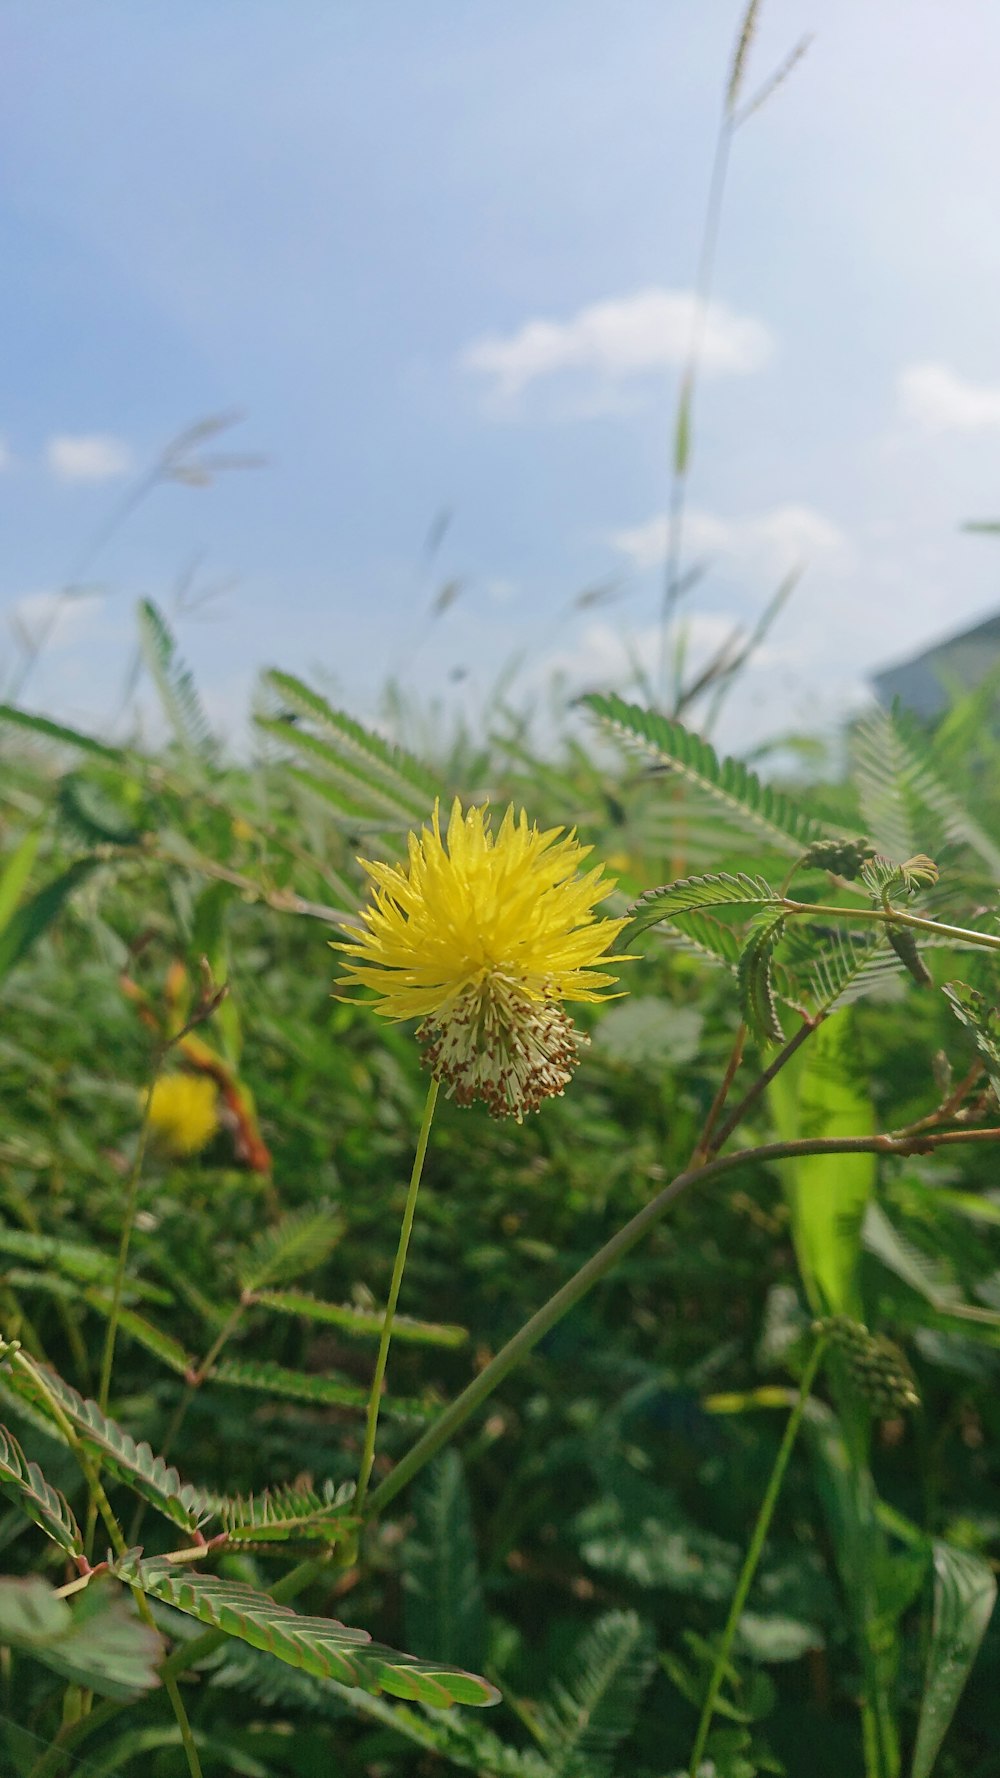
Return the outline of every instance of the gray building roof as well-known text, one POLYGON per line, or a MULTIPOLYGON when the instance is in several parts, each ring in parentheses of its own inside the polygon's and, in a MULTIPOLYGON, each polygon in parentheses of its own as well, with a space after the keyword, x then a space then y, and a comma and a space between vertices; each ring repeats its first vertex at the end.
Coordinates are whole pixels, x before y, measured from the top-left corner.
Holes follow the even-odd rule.
POLYGON ((941 642, 911 659, 871 675, 871 682, 881 703, 889 707, 897 697, 902 705, 920 717, 932 719, 947 710, 955 689, 966 691, 974 689, 1000 660, 1000 613, 971 629, 941 642))

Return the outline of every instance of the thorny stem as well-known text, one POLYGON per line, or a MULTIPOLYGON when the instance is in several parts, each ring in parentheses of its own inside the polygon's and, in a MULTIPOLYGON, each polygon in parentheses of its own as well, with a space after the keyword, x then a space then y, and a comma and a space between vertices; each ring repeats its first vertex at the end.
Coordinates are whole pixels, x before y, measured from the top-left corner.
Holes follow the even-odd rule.
POLYGON ((382 1389, 386 1370, 393 1326, 413 1225, 419 1188, 439 1089, 437 1078, 431 1076, 419 1132, 385 1312, 374 1374, 368 1404, 364 1445, 360 1465, 354 1510, 360 1513, 365 1501, 375 1455, 375 1447, 382 1389))
POLYGON ((789 1418, 754 1528, 715 1657, 689 1763, 689 1778, 697 1778, 733 1640, 759 1563, 790 1457, 826 1343, 821 1337, 815 1344, 801 1381, 797 1399, 789 1418))

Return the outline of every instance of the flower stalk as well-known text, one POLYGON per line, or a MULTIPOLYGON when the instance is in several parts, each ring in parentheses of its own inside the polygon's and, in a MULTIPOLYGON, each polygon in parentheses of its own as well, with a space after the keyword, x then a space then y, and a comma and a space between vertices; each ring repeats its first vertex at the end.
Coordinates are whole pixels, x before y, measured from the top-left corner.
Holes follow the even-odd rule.
POLYGON ((374 1462, 381 1398, 394 1322, 414 1220, 417 1200, 439 1088, 438 1081, 432 1077, 427 1093, 402 1220, 367 1411, 365 1437, 358 1478, 355 1506, 358 1512, 363 1508, 374 1462))

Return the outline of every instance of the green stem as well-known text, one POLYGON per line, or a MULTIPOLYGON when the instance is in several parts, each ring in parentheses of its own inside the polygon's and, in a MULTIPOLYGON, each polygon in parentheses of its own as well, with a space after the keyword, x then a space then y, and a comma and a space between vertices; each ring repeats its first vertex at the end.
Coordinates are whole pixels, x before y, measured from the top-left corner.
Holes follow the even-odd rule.
MULTIPOLYGON (((120 1558, 126 1554, 125 1538, 101 1482, 98 1468, 59 1402, 48 1386, 44 1376, 26 1355, 19 1351, 13 1362, 29 1376, 78 1462, 87 1482, 91 1498, 104 1523, 115 1555, 120 1558)), ((191 1778, 204 1778, 184 1704, 173 1675, 166 1672, 164 1667, 161 1674, 177 1723, 191 1778)), ((56 1742, 33 1768, 30 1778, 44 1778, 44 1774, 58 1772, 67 1744, 56 1742)), ((131 1587, 138 1613, 147 1627, 156 1633, 156 1624, 147 1600, 139 1588, 131 1587)), ((69 1731, 93 1720, 93 1712, 64 1727, 69 1731)))
MULTIPOLYGON (((248 1300, 239 1300, 193 1374, 186 1383, 166 1432, 159 1446, 159 1454, 164 1458, 168 1457, 186 1417, 195 1394, 210 1372, 223 1348, 238 1326, 249 1305, 248 1300)), ((128 1533, 130 1547, 137 1544, 145 1515, 147 1503, 140 1497, 128 1533)))
POLYGON ((737 1151, 684 1171, 652 1199, 566 1282, 510 1339, 476 1378, 462 1391, 395 1466, 368 1498, 368 1516, 373 1516, 389 1503, 469 1418, 554 1325, 625 1257, 663 1216, 675 1200, 694 1183, 701 1183, 752 1162, 760 1164, 812 1155, 874 1153, 905 1155, 928 1152, 957 1143, 1000 1142, 1000 1128, 922 1134, 912 1139, 881 1134, 869 1137, 811 1138, 768 1144, 737 1151))
POLYGON ((781 904, 791 915, 804 915, 811 918, 826 917, 851 921, 867 921, 889 925, 902 924, 935 936, 954 939, 966 944, 1000 950, 1000 936, 954 926, 907 913, 893 906, 889 913, 883 908, 852 908, 812 903, 801 903, 783 897, 781 904))
MULTIPOLYGON (((138 1201, 139 1189, 148 1138, 153 1093, 162 1062, 162 1051, 156 1056, 148 1089, 135 1151, 127 1182, 125 1208, 112 1294, 112 1299, 105 1336, 99 1385, 98 1404, 103 1414, 107 1412, 126 1268, 138 1201)), ((84 1543, 87 1556, 91 1557, 96 1523, 96 1499, 91 1489, 85 1524, 84 1543)), ((98 1461, 95 1472, 99 1478, 100 1465, 98 1461)))
MULTIPOLYGON (((535 1314, 411 1449, 368 1499, 368 1516, 372 1516, 395 1497, 557 1321, 632 1248, 689 1186, 704 1183, 753 1161, 762 1164, 809 1154, 884 1153, 904 1155, 933 1152, 936 1148, 952 1144, 982 1141, 1000 1142, 1000 1128, 923 1134, 913 1138, 884 1135, 854 1138, 820 1138, 775 1143, 724 1155, 678 1176, 647 1205, 535 1314)), ((163 1679, 176 1677, 205 1659, 228 1639, 225 1631, 211 1629, 178 1647, 160 1669, 163 1679)), ((322 1574, 329 1558, 309 1558, 300 1563, 268 1590, 275 1601, 289 1603, 322 1574)), ((67 1749, 88 1737, 128 1706, 107 1699, 64 1735, 63 1746, 67 1749)), ((51 1778, 56 1768, 48 1765, 30 1778, 51 1778)))
POLYGON ((814 1347, 802 1379, 797 1400, 788 1420, 778 1453, 758 1515, 715 1658, 689 1764, 689 1778, 697 1777, 735 1634, 760 1560, 787 1467, 826 1342, 826 1338, 819 1338, 814 1347))
POLYGON ((148 1089, 136 1148, 128 1179, 125 1209, 112 1294, 112 1302, 106 1332, 101 1370, 98 1403, 103 1414, 107 1412, 125 1274, 138 1200, 139 1189, 148 1138, 153 1091, 160 1071, 161 1057, 157 1056, 148 1089))
POLYGON ((385 1312, 376 1364, 368 1404, 364 1445, 360 1464, 355 1504, 355 1510, 360 1512, 364 1504, 374 1461, 377 1430, 383 1385, 387 1364, 393 1326, 413 1225, 419 1188, 439 1089, 438 1079, 431 1077, 419 1132, 385 1312))

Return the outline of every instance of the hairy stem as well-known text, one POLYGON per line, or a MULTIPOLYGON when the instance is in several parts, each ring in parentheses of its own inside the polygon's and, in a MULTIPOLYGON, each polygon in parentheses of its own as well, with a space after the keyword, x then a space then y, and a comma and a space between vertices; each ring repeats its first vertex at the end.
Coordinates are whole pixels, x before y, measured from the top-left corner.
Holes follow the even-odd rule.
POLYGON ((375 1456, 375 1448, 382 1389, 386 1370, 393 1326, 413 1225, 419 1188, 439 1089, 437 1078, 431 1076, 420 1127, 391 1280, 367 1411, 365 1439, 359 1470, 355 1507, 359 1513, 364 1505, 375 1456))
POLYGON ((698 1778, 698 1773, 735 1634, 758 1566, 791 1454, 826 1342, 825 1338, 820 1338, 815 1345, 805 1370, 795 1405, 789 1417, 742 1567, 713 1665, 689 1763, 689 1778, 698 1778))
POLYGON ((804 915, 810 918, 825 917, 842 920, 875 922, 884 925, 902 924, 938 937, 954 939, 962 943, 1000 951, 1000 936, 960 927, 910 914, 894 906, 888 911, 884 908, 852 908, 813 903, 802 903, 782 897, 781 905, 793 916, 804 915))

